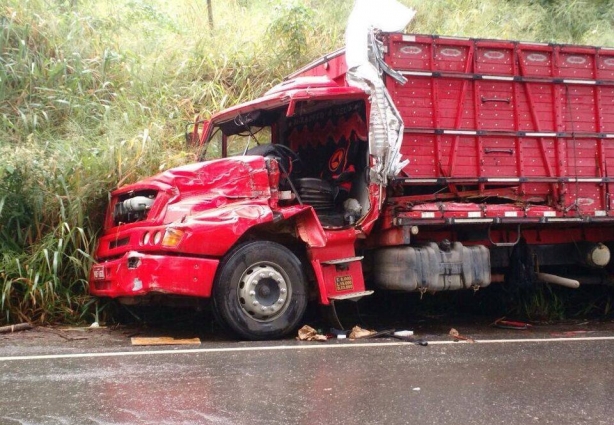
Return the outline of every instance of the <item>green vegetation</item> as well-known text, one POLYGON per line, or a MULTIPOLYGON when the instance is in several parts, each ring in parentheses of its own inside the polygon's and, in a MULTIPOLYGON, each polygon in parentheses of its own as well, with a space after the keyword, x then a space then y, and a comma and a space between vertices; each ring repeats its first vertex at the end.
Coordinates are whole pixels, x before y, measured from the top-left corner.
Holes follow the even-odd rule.
MULTIPOLYGON (((209 116, 212 112, 259 95, 300 65, 342 45, 344 26, 353 2, 328 0, 213 0, 214 30, 209 27, 205 0, 103 0, 95 2, 82 0, 5 0, 0 7, 0 210, 0 323, 26 320, 43 322, 78 321, 92 312, 86 281, 96 236, 99 231, 109 190, 164 169, 194 160, 196 155, 185 147, 182 128, 198 114, 209 116)), ((404 0, 419 11, 409 30, 414 32, 614 45, 614 0, 571 1, 521 0, 404 0)))

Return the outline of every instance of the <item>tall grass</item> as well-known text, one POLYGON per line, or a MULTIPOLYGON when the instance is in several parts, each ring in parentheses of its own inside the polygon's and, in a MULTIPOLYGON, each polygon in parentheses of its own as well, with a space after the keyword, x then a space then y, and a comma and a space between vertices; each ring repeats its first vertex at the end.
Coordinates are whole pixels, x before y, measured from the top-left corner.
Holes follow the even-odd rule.
MULTIPOLYGON (((259 95, 297 67, 326 52, 342 46, 344 26, 353 2, 330 0, 213 0, 214 30, 209 29, 206 2, 197 0, 102 0, 94 3, 63 0, 5 0, 0 7, 0 200, 0 323, 27 320, 43 322, 91 319, 86 281, 109 190, 161 170, 195 160, 195 154, 183 145, 184 124, 198 114, 206 116, 218 110, 259 95)), ((520 0, 403 0, 405 4, 415 7, 419 13, 409 29, 414 32, 614 45, 613 12, 614 0, 574 1, 520 0)))

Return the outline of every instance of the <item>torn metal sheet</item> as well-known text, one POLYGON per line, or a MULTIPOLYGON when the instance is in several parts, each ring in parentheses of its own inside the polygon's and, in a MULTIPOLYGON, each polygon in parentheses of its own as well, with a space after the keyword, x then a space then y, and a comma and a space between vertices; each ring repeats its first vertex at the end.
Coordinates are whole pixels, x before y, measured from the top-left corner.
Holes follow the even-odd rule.
POLYGON ((369 132, 370 152, 376 160, 371 172, 371 180, 378 184, 386 184, 388 179, 396 176, 407 163, 401 160, 400 148, 402 143, 404 126, 403 121, 388 92, 381 77, 382 70, 377 59, 382 56, 380 48, 373 35, 374 30, 397 31, 404 29, 414 17, 416 11, 406 7, 394 0, 383 0, 376 2, 368 0, 356 0, 346 28, 346 60, 348 69, 346 79, 349 85, 359 88, 370 94, 371 107, 369 132))

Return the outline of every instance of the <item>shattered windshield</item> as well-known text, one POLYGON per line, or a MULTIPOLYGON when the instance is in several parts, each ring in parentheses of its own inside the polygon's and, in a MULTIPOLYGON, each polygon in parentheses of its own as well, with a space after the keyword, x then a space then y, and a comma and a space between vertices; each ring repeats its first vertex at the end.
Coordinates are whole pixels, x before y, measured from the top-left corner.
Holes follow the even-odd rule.
POLYGON ((259 145, 268 144, 271 142, 271 127, 251 127, 247 130, 243 132, 226 136, 226 152, 224 149, 224 134, 218 126, 213 131, 208 143, 205 158, 203 158, 208 160, 240 155, 244 155, 246 150, 250 149, 259 145))
POLYGON ((212 130, 211 135, 206 145, 206 150, 202 157, 207 160, 240 155, 244 155, 246 151, 260 145, 270 144, 272 140, 273 127, 280 118, 284 116, 285 107, 272 110, 258 110, 247 113, 240 113, 231 119, 215 124, 212 130))

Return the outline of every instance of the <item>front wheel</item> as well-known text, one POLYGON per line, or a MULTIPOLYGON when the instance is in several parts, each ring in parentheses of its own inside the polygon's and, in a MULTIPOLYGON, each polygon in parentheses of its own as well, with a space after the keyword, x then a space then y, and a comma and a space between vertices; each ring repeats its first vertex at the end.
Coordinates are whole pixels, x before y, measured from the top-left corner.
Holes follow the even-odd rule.
POLYGON ((263 241, 246 242, 232 250, 222 262, 214 285, 213 302, 214 311, 219 321, 230 330, 245 339, 258 340, 279 338, 288 334, 297 326, 305 311, 307 303, 307 282, 299 260, 288 248, 273 242, 263 241))

